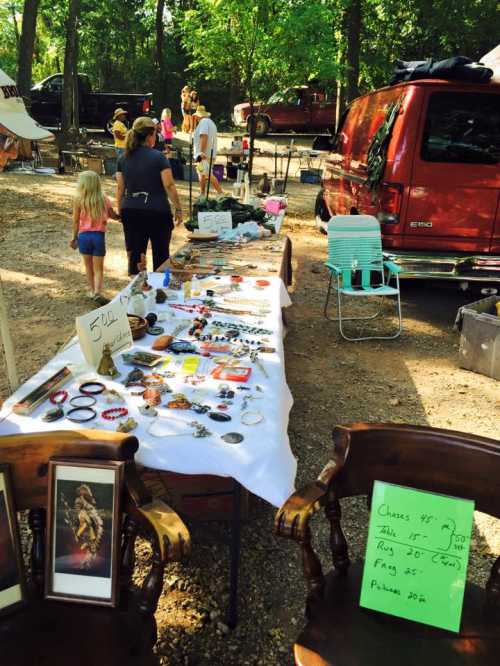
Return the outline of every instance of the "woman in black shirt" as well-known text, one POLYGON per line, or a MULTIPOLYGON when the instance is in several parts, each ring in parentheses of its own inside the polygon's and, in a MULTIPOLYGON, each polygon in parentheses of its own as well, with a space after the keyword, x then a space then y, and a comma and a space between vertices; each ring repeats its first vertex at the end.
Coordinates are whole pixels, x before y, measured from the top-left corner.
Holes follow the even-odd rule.
POLYGON ((161 264, 169 258, 169 247, 174 221, 176 225, 182 223, 182 212, 169 161, 163 154, 153 149, 156 139, 156 126, 153 120, 147 117, 139 117, 134 122, 131 130, 127 133, 125 153, 117 162, 117 205, 124 229, 126 247, 129 259, 129 275, 137 274, 139 270, 137 265, 141 260, 141 255, 146 253, 149 240, 151 242, 153 257, 153 270, 157 269, 161 264), (173 220, 169 198, 175 208, 173 220))

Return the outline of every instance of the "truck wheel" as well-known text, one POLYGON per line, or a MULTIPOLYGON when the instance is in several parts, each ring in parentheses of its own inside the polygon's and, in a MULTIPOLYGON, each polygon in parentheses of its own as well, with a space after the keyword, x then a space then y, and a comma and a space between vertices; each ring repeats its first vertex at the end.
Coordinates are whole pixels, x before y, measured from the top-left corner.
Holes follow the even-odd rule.
POLYGON ((320 189, 317 195, 315 203, 315 222, 317 230, 324 234, 328 233, 327 232, 327 224, 331 217, 329 212, 324 201, 324 190, 320 189))
MULTIPOLYGON (((266 117, 262 116, 257 116, 255 119, 255 135, 258 137, 265 137, 269 131, 270 127, 269 121, 266 117)), ((249 135, 251 131, 251 124, 253 121, 249 118, 247 125, 247 128, 249 135)))

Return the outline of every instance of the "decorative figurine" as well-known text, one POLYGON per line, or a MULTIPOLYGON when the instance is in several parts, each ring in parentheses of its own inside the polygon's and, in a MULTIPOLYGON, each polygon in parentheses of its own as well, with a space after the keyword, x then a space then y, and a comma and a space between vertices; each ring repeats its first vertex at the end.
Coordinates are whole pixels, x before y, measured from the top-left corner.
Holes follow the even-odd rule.
POLYGON ((163 289, 157 289, 156 292, 156 303, 159 304, 165 303, 167 299, 167 295, 163 289))
POLYGON ((144 376, 144 372, 138 368, 135 368, 131 371, 130 371, 125 379, 124 383, 127 388, 130 385, 135 384, 142 381, 144 376))
POLYGON ((117 390, 113 389, 107 389, 102 393, 105 398, 107 403, 112 404, 114 403, 121 404, 125 403, 125 399, 117 390))
POLYGON ((104 376, 108 376, 112 378, 119 376, 120 374, 115 365, 112 358, 111 353, 111 345, 105 344, 103 348, 102 357, 97 369, 97 373, 104 376))
POLYGON ((173 400, 167 403, 167 407, 171 409, 191 409, 191 403, 187 399, 185 395, 181 393, 172 394, 173 400))

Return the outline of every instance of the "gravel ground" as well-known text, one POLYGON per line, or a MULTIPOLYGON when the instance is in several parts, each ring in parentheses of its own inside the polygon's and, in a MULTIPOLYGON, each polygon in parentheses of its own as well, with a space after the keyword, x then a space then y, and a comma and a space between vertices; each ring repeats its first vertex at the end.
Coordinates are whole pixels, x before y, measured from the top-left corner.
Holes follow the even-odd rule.
MULTIPOLYGON (((457 368, 458 334, 451 329, 458 306, 477 299, 477 294, 462 294, 450 288, 403 284, 404 333, 397 341, 352 344, 340 341, 335 324, 324 321, 322 307, 327 277, 322 264, 326 253, 326 239, 314 231, 311 210, 316 188, 291 182, 290 211, 285 231, 292 238, 294 254, 293 307, 287 312, 288 334, 285 345, 287 378, 295 400, 289 427, 291 446, 298 459, 298 486, 313 478, 328 459, 333 425, 357 421, 390 421, 443 427, 498 438, 500 418, 499 384, 495 380, 457 368)), ((243 525, 240 588, 240 624, 231 632, 224 621, 228 595, 229 527, 223 522, 190 524, 194 552, 190 562, 169 566, 157 614, 159 630, 158 650, 164 665, 208 666, 213 664, 283 666, 293 663, 291 646, 302 625, 305 593, 297 547, 288 541, 275 539, 271 530, 276 509, 253 497, 249 520, 243 525)), ((91 308, 84 296, 84 274, 78 255, 69 249, 71 197, 75 180, 73 176, 38 177, 0 174, 0 267, 14 335, 20 374, 23 381, 41 366, 72 334, 74 317, 91 308)), ((469 575, 475 580, 483 583, 495 556, 500 555, 500 522, 476 512, 469 575)), ((362 556, 368 516, 364 499, 344 501, 344 524, 353 559, 362 556)), ((125 265, 120 226, 110 225, 106 269, 108 295, 126 284, 125 265)), ((318 551, 326 566, 328 562, 327 523, 318 516, 312 523, 318 551)), ((143 576, 148 559, 149 545, 139 543, 137 577, 143 576)), ((9 393, 2 360, 0 364, 0 401, 9 393)), ((184 234, 176 230, 174 245, 183 243, 184 234)), ((113 194, 113 180, 105 179, 105 190, 113 194)), ((182 184, 178 187, 185 200, 186 189, 182 184)))

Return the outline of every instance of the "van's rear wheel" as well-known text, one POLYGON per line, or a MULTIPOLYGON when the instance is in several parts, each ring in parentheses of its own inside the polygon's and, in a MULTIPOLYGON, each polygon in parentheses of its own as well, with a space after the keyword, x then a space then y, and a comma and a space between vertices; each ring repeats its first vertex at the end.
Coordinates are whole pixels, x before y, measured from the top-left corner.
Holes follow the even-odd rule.
POLYGON ((327 234, 327 224, 331 216, 326 206, 324 199, 324 191, 322 188, 318 193, 316 198, 314 211, 315 215, 315 220, 316 228, 322 233, 327 234))

